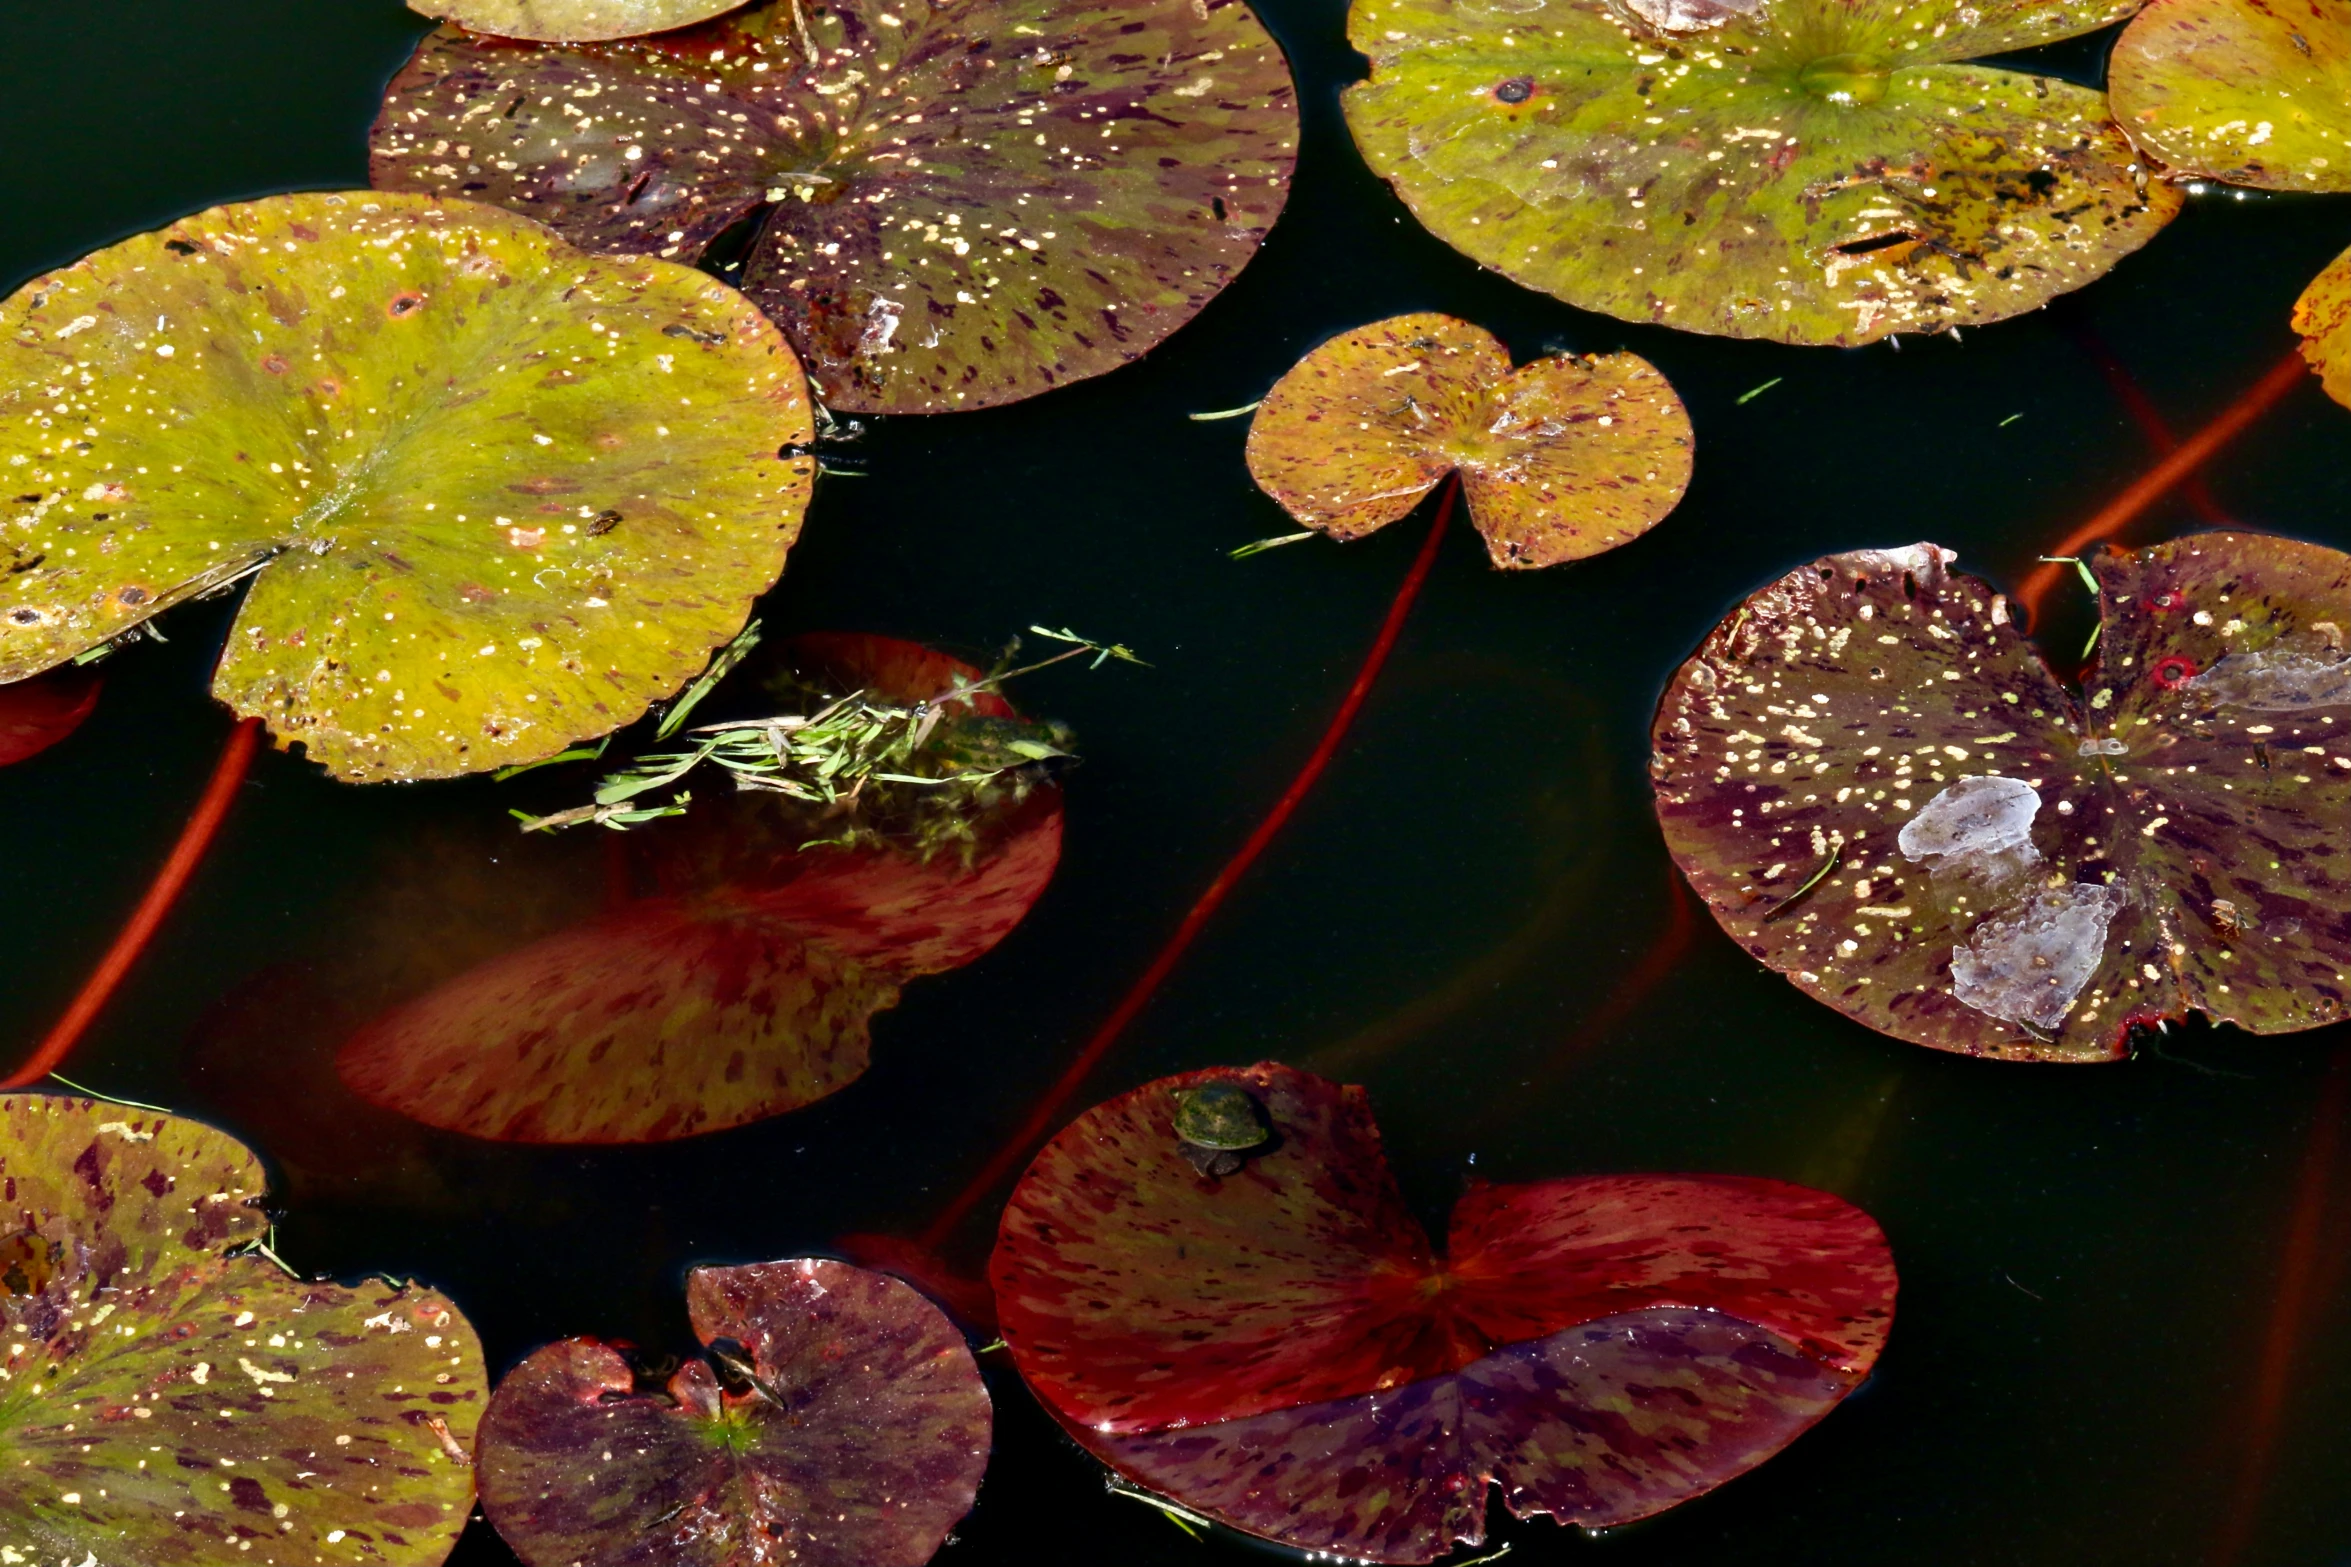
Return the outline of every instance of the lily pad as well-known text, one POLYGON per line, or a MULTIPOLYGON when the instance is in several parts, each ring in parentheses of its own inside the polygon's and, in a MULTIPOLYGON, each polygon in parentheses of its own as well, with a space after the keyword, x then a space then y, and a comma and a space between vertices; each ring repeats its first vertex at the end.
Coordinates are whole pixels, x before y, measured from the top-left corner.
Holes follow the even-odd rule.
POLYGON ((210 210, 31 282, 0 307, 0 464, 10 474, 0 528, 10 563, 0 594, 0 680, 20 679, 120 635, 175 603, 254 576, 214 677, 214 694, 350 781, 435 777, 539 758, 625 723, 694 676, 778 573, 810 492, 813 460, 783 450, 813 433, 803 379, 779 336, 740 295, 682 266, 583 254, 540 225, 476 203, 365 193, 290 195, 210 210))
POLYGON ((566 1341, 537 1350, 501 1381, 482 1424, 480 1459, 484 1512, 527 1567, 610 1567, 655 1562, 701 1567, 784 1561, 807 1567, 917 1567, 931 1558, 973 1502, 991 1447, 991 1405, 970 1350, 940 1310, 899 1280, 826 1259, 693 1270, 686 1289, 694 1331, 713 1356, 689 1361, 658 1391, 641 1388, 626 1358, 591 1338, 566 1341))
POLYGON ((1883 1237, 1871 1219, 1832 1196, 1768 1180, 1714 1176, 1610 1176, 1471 1188, 1455 1209, 1446 1252, 1438 1254, 1397 1193, 1362 1091, 1273 1064, 1163 1079, 1086 1113, 1046 1147, 1014 1193, 990 1268, 1004 1335, 1024 1377, 1077 1440, 1136 1481, 1236 1527, 1297 1548, 1377 1561, 1424 1562, 1482 1537, 1485 1485, 1498 1482, 1517 1516, 1546 1514, 1598 1528, 1652 1514, 1735 1476, 1784 1446, 1865 1377, 1889 1330, 1896 1280, 1883 1237), (1178 1095, 1209 1085, 1235 1085, 1257 1098, 1272 1137, 1234 1173, 1203 1176, 1177 1136, 1178 1095))
MULTIPOLYGON (((978 822, 969 858, 886 847, 803 847, 843 828, 773 794, 741 794, 641 833, 661 890, 482 964, 365 1025, 341 1050, 338 1072, 363 1099, 432 1125, 486 1139, 553 1143, 658 1141, 716 1131, 798 1108, 843 1088, 867 1069, 872 1016, 894 1005, 904 982, 970 964, 1005 938, 1042 893, 1057 865, 1063 832, 1060 791, 1048 783, 978 822)), ((810 672, 896 700, 920 701, 982 672, 894 639, 821 637, 803 642, 810 672)), ((1011 707, 986 694, 989 711, 1011 707)))
POLYGON ((408 0, 411 10, 475 32, 516 39, 565 43, 614 40, 667 31, 706 21, 742 4, 744 0, 408 0))
POLYGON ((2351 407, 2351 251, 2347 251, 2326 267, 2298 299, 2291 317, 2294 330, 2303 336, 2301 351, 2331 398, 2351 407))
POLYGON ((8 1328, 10 1394, 0 1408, 0 1548, 26 1562, 135 1561, 146 1567, 325 1561, 431 1566, 448 1555, 472 1505, 468 1451, 487 1391, 480 1348, 467 1321, 433 1291, 379 1280, 354 1288, 295 1279, 247 1248, 265 1237, 261 1169, 251 1153, 222 1132, 174 1116, 88 1100, 15 1093, 0 1098, 0 1326, 8 1328))
POLYGON ((1692 435, 1687 413, 1666 378, 1633 353, 1545 357, 1513 370, 1507 348, 1489 332, 1442 314, 1417 313, 1377 322, 1323 343, 1280 379, 1253 418, 1246 451, 1256 482, 1300 522, 1341 539, 1358 538, 1403 517, 1447 472, 1460 471, 1467 506, 1498 567, 1542 567, 1599 553, 1647 531, 1676 506, 1691 476, 1692 435))
POLYGON ((2016 627, 2004 600, 1933 545, 1828 556, 1753 594, 1676 674, 1656 717, 1652 771, 1667 847, 1732 939, 1816 998, 1879 1031, 1942 1049, 2021 1060, 2102 1061, 2127 1055, 2132 1027, 2197 1011, 2263 1034, 2313 1027, 2345 1017, 2351 975, 2351 556, 2284 538, 2226 532, 2194 535, 2138 553, 2110 551, 2088 564, 2101 591, 2098 657, 2077 691, 2058 679, 2016 627))
POLYGON ((2173 169, 2237 184, 2282 190, 2351 191, 2351 5, 2342 0, 2316 0, 2277 9, 2256 0, 2154 0, 2125 29, 2110 58, 2108 87, 2116 120, 2139 146, 2173 169))
POLYGON ((0 767, 29 759, 71 735, 95 708, 102 685, 99 675, 80 669, 64 669, 36 679, 0 687, 0 767))
POLYGON ((743 264, 742 285, 797 346, 826 405, 878 414, 950 411, 1005 403, 1110 370, 1145 353, 1195 314, 1252 256, 1285 198, 1298 131, 1294 92, 1282 54, 1242 0, 1150 0, 1092 7, 1055 0, 974 0, 970 3, 770 0, 705 27, 640 43, 570 49, 514 48, 446 30, 431 35, 392 84, 372 138, 377 186, 485 198, 551 223, 583 246, 693 260, 733 225, 756 212, 764 223, 743 264))
POLYGON ((2166 224, 2182 203, 2109 122, 2104 94, 2059 80, 1965 62, 2084 33, 2132 13, 2139 0, 2007 0, 1854 6, 1838 0, 1766 0, 1751 6, 1616 7, 1603 0, 1354 0, 1349 38, 1372 59, 1371 78, 1346 90, 1346 117, 1367 160, 1433 233, 1482 264, 1581 307, 1688 330, 1803 344, 1846 344, 2005 319, 2094 280, 2166 224))

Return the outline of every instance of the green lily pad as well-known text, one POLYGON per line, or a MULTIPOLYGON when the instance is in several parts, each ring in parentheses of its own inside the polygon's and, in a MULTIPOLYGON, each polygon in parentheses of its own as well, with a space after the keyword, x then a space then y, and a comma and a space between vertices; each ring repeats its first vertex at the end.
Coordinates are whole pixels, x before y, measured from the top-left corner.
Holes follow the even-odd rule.
POLYGON ((642 1388, 623 1355, 592 1339, 573 1339, 539 1349, 502 1379, 481 1427, 482 1494, 486 1514, 527 1567, 743 1567, 764 1562, 812 1567, 922 1567, 972 1506, 992 1444, 992 1404, 964 1339, 938 1308, 899 1280, 833 1260, 794 1260, 692 1271, 686 1287, 693 1328, 711 1356, 688 1361, 662 1388, 642 1388))
POLYGON ((2279 9, 2253 0, 2155 0, 2126 27, 2109 60, 2109 90, 2116 120, 2139 146, 2174 169, 2237 184, 2282 190, 2351 191, 2351 5, 2342 0, 2315 0, 2279 9))
POLYGON ((706 21, 740 5, 743 0, 408 0, 411 10, 479 33, 518 39, 553 42, 605 41, 658 33, 706 21))
POLYGON ((0 1552, 24 1562, 136 1562, 146 1567, 333 1561, 428 1567, 448 1555, 473 1503, 470 1443, 488 1392, 480 1349, 470 1324, 437 1293, 380 1279, 355 1288, 292 1279, 264 1257, 235 1249, 264 1239, 261 1171, 251 1152, 221 1132, 174 1116, 81 1099, 14 1093, 0 1101, 0 1325, 7 1328, 7 1391, 0 1413, 0 1552))
POLYGON ((2138 0, 2019 0, 1851 5, 1838 0, 1766 0, 1751 7, 1649 4, 1641 16, 1596 0, 1553 0, 1547 5, 1426 0, 1355 0, 1349 38, 1373 60, 1371 78, 1346 90, 1346 116, 1364 156, 1436 235, 1482 264, 1581 307, 1686 330, 1840 346, 2006 318, 2095 279, 2167 223, 2182 202, 2109 122, 2103 94, 2062 81, 1963 62, 2080 34, 2130 14, 2138 0))
POLYGON ((1754 956, 1848 1016, 1896 1037, 1956 1052, 2025 1060, 2098 1061, 2126 1056, 2133 1027, 2197 1012, 2265 1034, 2340 1021, 2351 996, 2351 555, 2289 539, 2210 532, 2089 563, 2101 590, 2098 658, 2077 692, 2058 680, 2013 624, 2003 599, 1932 545, 1829 556, 1759 591, 1717 629, 1666 690, 1654 731, 1653 779, 1668 847, 1724 929, 1754 956))
POLYGON ((1252 477, 1297 520, 1342 540, 1361 537, 1405 516, 1446 473, 1460 471, 1468 511, 1498 567, 1540 567, 1597 554, 1643 533, 1676 506, 1690 479, 1692 436, 1687 412, 1661 373, 1636 354, 1545 357, 1513 371, 1508 350, 1491 333, 1446 315, 1420 312, 1375 323, 1323 343, 1280 379, 1253 418, 1246 449, 1252 477))
POLYGON ((785 449, 813 435, 804 382, 787 347, 744 298, 688 268, 586 255, 538 224, 475 203, 367 193, 290 195, 214 209, 26 284, 0 308, 0 547, 10 558, 0 596, 0 680, 20 679, 115 637, 178 602, 254 576, 214 678, 214 694, 350 781, 438 777, 540 758, 627 722, 693 677, 777 576, 809 496, 814 463, 785 449))
POLYGON ((1252 256, 1285 199, 1298 131, 1293 89, 1282 54, 1242 0, 1153 0, 1091 7, 1054 0, 836 0, 811 6, 772 0, 705 27, 640 43, 567 49, 516 48, 446 30, 431 35, 392 84, 372 138, 377 186, 482 198, 543 219, 590 248, 693 260, 741 218, 764 211, 764 224, 744 263, 742 286, 791 338, 829 407, 884 414, 990 407, 1110 370, 1143 354, 1194 315, 1252 256))
POLYGON ((2351 251, 2347 251, 2321 271, 2297 301, 2292 314, 2292 328, 2304 338, 2301 351, 2331 398, 2351 407, 2351 251))

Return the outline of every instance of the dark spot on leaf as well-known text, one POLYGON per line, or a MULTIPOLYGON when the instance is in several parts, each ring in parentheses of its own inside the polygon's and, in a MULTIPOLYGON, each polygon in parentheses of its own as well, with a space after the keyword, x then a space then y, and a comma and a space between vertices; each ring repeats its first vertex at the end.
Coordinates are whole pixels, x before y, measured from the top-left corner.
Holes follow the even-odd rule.
POLYGON ((1515 104, 1525 102, 1532 96, 1535 83, 1528 77, 1515 77, 1504 80, 1493 89, 1493 96, 1504 104, 1515 104))

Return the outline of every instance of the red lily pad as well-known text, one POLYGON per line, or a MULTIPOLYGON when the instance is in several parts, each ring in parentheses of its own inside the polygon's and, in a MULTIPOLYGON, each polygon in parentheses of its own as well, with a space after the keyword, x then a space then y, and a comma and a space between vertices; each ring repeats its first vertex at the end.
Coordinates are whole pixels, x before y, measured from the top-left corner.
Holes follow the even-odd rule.
POLYGON ((13 1093, 0 1099, 0 1328, 7 1329, 9 1394, 0 1404, 0 1546, 24 1562, 136 1562, 146 1567, 317 1560, 429 1567, 447 1556, 471 1508, 474 1479, 467 1454, 488 1387, 474 1331, 445 1299, 416 1285, 379 1280, 352 1287, 294 1279, 248 1248, 265 1236, 260 1166, 248 1150, 218 1130, 166 1114, 81 1099, 13 1093))
POLYGON ((991 1447, 991 1405, 968 1346, 939 1309, 901 1281, 831 1260, 800 1259, 693 1271, 686 1290, 694 1331, 713 1357, 689 1361, 658 1391, 641 1388, 625 1356, 594 1339, 573 1339, 539 1349, 502 1379, 482 1423, 479 1459, 484 1512, 527 1567, 620 1567, 651 1563, 715 1567, 786 1561, 801 1567, 921 1567, 972 1505, 991 1447))
POLYGON ((1106 371, 1142 355, 1198 311, 1251 257, 1284 203, 1298 132, 1293 87, 1281 52, 1242 0, 1149 0, 1079 6, 1052 0, 765 2, 704 26, 635 42, 564 48, 514 47, 446 28, 430 36, 392 84, 373 135, 373 179, 378 188, 472 196, 539 218, 588 248, 694 260, 736 222, 760 212, 765 222, 743 265, 742 286, 792 340, 827 406, 863 412, 935 412, 994 406, 1106 371))
POLYGON ((2351 984, 2351 555, 2289 539, 2211 532, 2090 562, 2100 588, 2098 658, 2077 690, 2057 678, 1986 583, 1950 570, 1951 554, 1930 545, 1828 556, 1753 594, 1679 671, 1658 710, 1652 768, 1660 819, 1673 856, 1732 939, 1815 997, 1877 1030, 1936 1048, 2015 1059, 2098 1062, 2126 1055, 2133 1026, 2195 1011, 2266 1034, 2340 1020, 2351 984))
POLYGON ((1654 1513, 1735 1476, 1784 1445, 1866 1377, 1890 1326, 1896 1277, 1881 1233, 1868 1217, 1833 1196, 1769 1180, 1710 1176, 1608 1176, 1472 1188, 1456 1208, 1443 1254, 1409 1214, 1388 1172, 1363 1092, 1275 1064, 1165 1078, 1088 1112, 1046 1147, 1013 1195, 990 1269, 1003 1333, 1028 1383, 1082 1443, 1139 1482, 1246 1531, 1304 1549, 1385 1561, 1425 1562, 1482 1536, 1484 1485, 1500 1483, 1513 1509, 1601 1527, 1654 1513), (1272 1136, 1231 1176, 1202 1176, 1176 1137, 1177 1094, 1209 1084, 1237 1084, 1257 1098, 1272 1136))
MULTIPOLYGON (((894 1005, 904 982, 967 965, 1001 942, 1043 892, 1058 862, 1063 829, 1060 792, 1048 783, 980 821, 970 854, 921 854, 897 847, 803 848, 838 828, 777 795, 738 795, 643 836, 662 890, 486 962, 372 1021, 347 1041, 337 1063, 342 1080, 365 1100, 435 1126, 493 1140, 565 1143, 653 1142, 716 1131, 798 1108, 843 1088, 867 1070, 872 1016, 894 1005)), ((803 638, 794 650, 806 670, 891 701, 927 699, 981 672, 914 645, 881 638, 803 638)), ((1000 697, 981 695, 982 717, 1011 716, 1000 697)))
POLYGON ((102 684, 98 674, 73 667, 31 680, 0 686, 0 767, 29 759, 70 736, 95 708, 102 684))

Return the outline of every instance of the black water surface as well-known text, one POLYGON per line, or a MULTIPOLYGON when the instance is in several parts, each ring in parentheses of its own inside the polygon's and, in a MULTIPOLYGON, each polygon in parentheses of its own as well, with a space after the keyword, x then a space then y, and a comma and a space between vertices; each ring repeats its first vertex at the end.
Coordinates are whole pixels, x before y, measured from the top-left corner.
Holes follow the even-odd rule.
MULTIPOLYGON (((1174 1069, 1274 1056, 1368 1083, 1411 1198, 1435 1218, 1467 1177, 1694 1169, 1774 1174, 1839 1190, 1884 1222, 1904 1270, 1900 1322, 1875 1383, 1767 1467, 1663 1519, 1590 1542, 1545 1523, 1501 1526, 1519 1561, 1783 1564, 2202 1564, 2249 1506, 2247 1565, 2351 1561, 2351 1312, 2340 1284, 2351 1207, 2337 1172, 2257 1494, 2244 1479, 2294 1199, 2342 1028, 2271 1041, 2193 1028, 2127 1066, 2034 1069, 1949 1059, 1860 1030, 1753 965, 1699 914, 1667 979, 1582 1026, 1674 926, 1676 890, 1646 800, 1644 731, 1663 680, 1731 601, 1789 566, 1831 549, 1932 539, 2007 582, 2151 460, 2087 345, 2102 342, 2182 431, 2214 415, 2290 347, 2289 304, 2351 234, 2345 203, 2211 193, 2112 278, 2041 313, 1966 336, 1833 353, 1678 336, 1584 314, 1483 273, 1419 230, 1352 153, 1336 102, 1354 72, 1338 0, 1267 0, 1301 80, 1307 140, 1290 211, 1240 282, 1143 365, 1006 410, 878 423, 857 454, 872 477, 827 483, 766 617, 778 627, 870 629, 975 650, 1039 620, 1133 643, 1156 668, 1041 676, 1025 700, 1075 725, 1090 761, 1070 782, 1068 859, 1028 923, 974 968, 917 985, 878 1025, 874 1069, 854 1087, 802 1113, 678 1146, 558 1154, 418 1134, 391 1151, 305 1123, 304 1070, 355 958, 429 968, 436 949, 546 919, 580 869, 509 835, 498 785, 352 789, 266 755, 187 900, 69 1069, 80 1080, 217 1119, 302 1169, 280 1247, 306 1269, 414 1273, 449 1289, 480 1327, 496 1370, 544 1340, 582 1331, 683 1348, 682 1270, 823 1248, 842 1232, 916 1229, 1018 1119, 1296 769, 1351 676, 1417 543, 1417 522, 1347 549, 1315 543, 1234 564, 1224 551, 1287 526, 1242 468, 1243 421, 1194 425, 1183 414, 1246 403, 1317 340, 1392 311, 1443 308, 1494 327, 1518 351, 1636 349, 1668 372, 1697 421, 1698 477, 1680 512, 1647 538, 1585 566, 1505 578, 1459 529, 1339 764, 1099 1076, 1089 1101, 1174 1069)), ((0 54, 1 284, 209 202, 360 182, 375 94, 423 27, 391 0, 85 0, 11 9, 0 54)), ((115 658, 99 713, 71 743, 2 775, 1 1040, 36 1038, 105 944, 177 829, 229 727, 202 689, 230 612, 211 604, 170 616, 171 643, 115 658)), ((998 1457, 947 1564, 1237 1562, 1116 1498, 1001 1374, 998 1457)), ((2308 385, 2265 419, 2209 475, 2219 502, 2243 521, 2351 548, 2351 417, 2308 385)), ((512 1560, 478 1524, 455 1560, 512 1560)), ((2196 525, 2178 501, 2146 520, 2142 538, 2196 525)))

